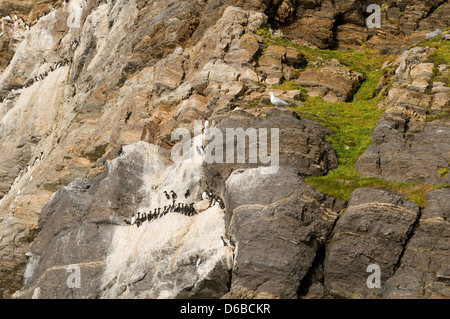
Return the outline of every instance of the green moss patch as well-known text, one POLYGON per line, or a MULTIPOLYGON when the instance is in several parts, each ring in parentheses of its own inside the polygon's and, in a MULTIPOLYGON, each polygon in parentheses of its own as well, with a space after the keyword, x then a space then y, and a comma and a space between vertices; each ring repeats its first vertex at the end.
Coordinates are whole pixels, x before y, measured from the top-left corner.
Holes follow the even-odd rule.
MULTIPOLYGON (((321 177, 309 177, 304 181, 322 193, 348 201, 352 190, 365 187, 391 190, 404 195, 410 200, 422 207, 426 207, 426 193, 437 186, 391 181, 378 178, 367 178, 360 176, 354 167, 355 162, 364 152, 371 142, 371 133, 384 110, 377 108, 378 100, 375 96, 376 87, 381 76, 387 73, 390 69, 381 67, 387 62, 393 61, 393 57, 380 55, 375 52, 367 50, 350 50, 342 51, 313 49, 301 46, 283 38, 272 37, 266 25, 265 26, 256 32, 263 37, 266 45, 281 45, 295 48, 304 54, 309 63, 314 62, 319 58, 323 60, 337 60, 351 70, 364 74, 365 80, 351 102, 324 102, 321 98, 308 96, 303 88, 294 82, 287 81, 272 88, 286 90, 297 89, 302 91, 305 99, 303 106, 291 108, 301 116, 319 123, 330 129, 336 133, 329 136, 328 140, 337 153, 339 164, 338 168, 321 177)), ((435 58, 438 62, 446 53, 438 51, 435 58)))

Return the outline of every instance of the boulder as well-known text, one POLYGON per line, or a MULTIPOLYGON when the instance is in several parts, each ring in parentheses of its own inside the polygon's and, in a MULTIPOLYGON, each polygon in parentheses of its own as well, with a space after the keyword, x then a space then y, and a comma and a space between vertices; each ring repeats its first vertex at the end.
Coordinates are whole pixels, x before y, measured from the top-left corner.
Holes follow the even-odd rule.
POLYGON ((208 120, 217 124, 213 127, 222 133, 222 137, 217 136, 218 140, 213 137, 206 137, 205 144, 211 143, 211 153, 213 145, 219 147, 223 150, 222 163, 215 162, 205 165, 205 174, 208 180, 208 184, 220 194, 224 191, 224 184, 232 170, 246 168, 255 168, 259 166, 268 167, 277 166, 294 168, 301 176, 318 176, 323 175, 330 170, 337 167, 337 160, 335 152, 326 140, 326 136, 332 133, 329 129, 305 119, 300 119, 296 113, 286 109, 271 107, 259 111, 253 115, 250 110, 235 110, 231 112, 215 114, 208 120), (227 146, 235 145, 234 138, 231 133, 236 133, 236 129, 249 133, 253 130, 256 134, 256 138, 244 137, 250 141, 245 143, 245 157, 242 163, 238 161, 237 152, 228 155, 226 151, 227 146), (263 140, 259 144, 267 142, 267 154, 274 152, 274 157, 267 159, 268 163, 263 163, 261 155, 256 154, 256 163, 250 162, 249 148, 260 153, 260 148, 257 148, 259 138, 263 140), (278 129, 279 136, 278 141, 278 154, 274 145, 272 150, 272 129, 278 129), (260 130, 267 130, 267 139, 263 139, 260 130), (230 132, 228 137, 226 131, 230 132))
POLYGON ((299 75, 299 78, 294 81, 306 89, 309 95, 322 97, 327 102, 342 102, 351 100, 353 96, 357 91, 364 77, 361 73, 354 72, 341 65, 335 60, 325 63, 324 67, 317 69, 307 69, 299 75))
POLYGON ((177 88, 180 84, 184 76, 183 63, 184 59, 182 55, 176 54, 175 53, 167 58, 159 61, 155 66, 155 70, 154 87, 155 93, 159 96, 166 90, 173 90, 177 88))
POLYGON ((225 63, 234 64, 240 66, 248 65, 254 58, 260 49, 260 43, 261 39, 255 35, 250 33, 246 33, 241 37, 233 41, 229 50, 224 58, 225 63))
POLYGON ((260 58, 258 62, 259 66, 259 71, 265 76, 269 77, 275 74, 279 74, 285 71, 287 66, 298 68, 306 64, 306 60, 301 52, 293 48, 273 45, 269 45, 264 53, 260 58))
POLYGON ((405 246, 420 215, 418 206, 404 199, 395 193, 379 189, 367 189, 361 188, 352 192, 349 203, 336 224, 326 249, 324 265, 325 288, 336 298, 372 298, 380 292, 380 288, 369 288, 366 282, 371 273, 367 271, 369 265, 376 264, 380 269, 380 278, 382 284, 394 274, 397 268, 405 246))
POLYGON ((427 195, 428 206, 423 210, 419 220, 410 239, 407 244, 396 271, 390 278, 383 283, 380 294, 382 298, 409 299, 448 299, 450 296, 450 274, 449 270, 450 260, 450 256, 448 252, 450 249, 450 229, 448 220, 450 215, 450 205, 448 199, 450 195, 450 190, 446 189, 430 191, 427 195))
POLYGON ((264 295, 274 298, 297 298, 302 279, 306 276, 312 265, 318 250, 324 243, 337 217, 337 213, 342 206, 307 186, 293 169, 281 168, 277 173, 268 175, 263 173, 261 168, 234 171, 226 181, 225 199, 229 231, 236 244, 231 289, 229 294, 231 298, 242 297, 242 290, 251 292, 247 297, 253 298, 264 295))

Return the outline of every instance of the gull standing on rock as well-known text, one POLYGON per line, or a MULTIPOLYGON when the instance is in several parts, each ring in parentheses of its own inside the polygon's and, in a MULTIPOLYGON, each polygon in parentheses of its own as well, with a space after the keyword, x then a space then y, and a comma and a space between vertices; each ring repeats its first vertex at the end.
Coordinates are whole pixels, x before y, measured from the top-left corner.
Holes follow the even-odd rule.
POLYGON ((285 106, 289 105, 288 103, 279 98, 275 97, 273 92, 270 92, 270 100, 273 105, 278 106, 285 106))

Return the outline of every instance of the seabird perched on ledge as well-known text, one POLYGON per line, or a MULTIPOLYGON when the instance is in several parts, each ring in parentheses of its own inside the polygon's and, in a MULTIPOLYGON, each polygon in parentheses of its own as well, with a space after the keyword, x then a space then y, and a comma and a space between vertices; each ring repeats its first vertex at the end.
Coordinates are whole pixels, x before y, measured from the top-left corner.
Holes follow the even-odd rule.
POLYGON ((170 199, 170 197, 168 193, 166 192, 168 191, 164 191, 164 194, 167 199, 170 199))
POLYGON ((172 199, 175 201, 177 197, 177 195, 172 189, 170 192, 172 196, 172 199))
POLYGON ((235 244, 232 240, 230 235, 227 243, 227 244, 232 247, 235 247, 235 244))
POLYGON ((227 242, 224 240, 223 236, 221 236, 221 238, 223 246, 228 246, 227 242))
POLYGON ((185 198, 188 198, 190 195, 190 190, 188 189, 185 194, 185 198))
POLYGON ((285 106, 289 105, 288 103, 279 98, 275 97, 273 92, 270 92, 270 100, 273 105, 278 106, 285 106))

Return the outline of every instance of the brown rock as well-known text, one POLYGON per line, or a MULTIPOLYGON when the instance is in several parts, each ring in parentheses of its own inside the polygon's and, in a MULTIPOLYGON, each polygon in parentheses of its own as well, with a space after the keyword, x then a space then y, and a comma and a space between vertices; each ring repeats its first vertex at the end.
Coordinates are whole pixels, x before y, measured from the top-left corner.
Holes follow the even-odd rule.
POLYGON ((244 66, 249 64, 254 58, 257 53, 260 49, 260 43, 261 39, 257 36, 253 34, 247 33, 240 38, 232 42, 230 49, 224 58, 224 62, 231 64, 236 64, 240 66, 244 66))
POLYGON ((332 61, 324 67, 320 69, 308 69, 301 73, 296 81, 296 82, 306 89, 309 95, 322 97, 326 101, 330 102, 343 101, 347 101, 351 99, 358 89, 364 77, 363 75, 357 72, 350 71, 349 69, 341 65, 336 61, 332 61))

